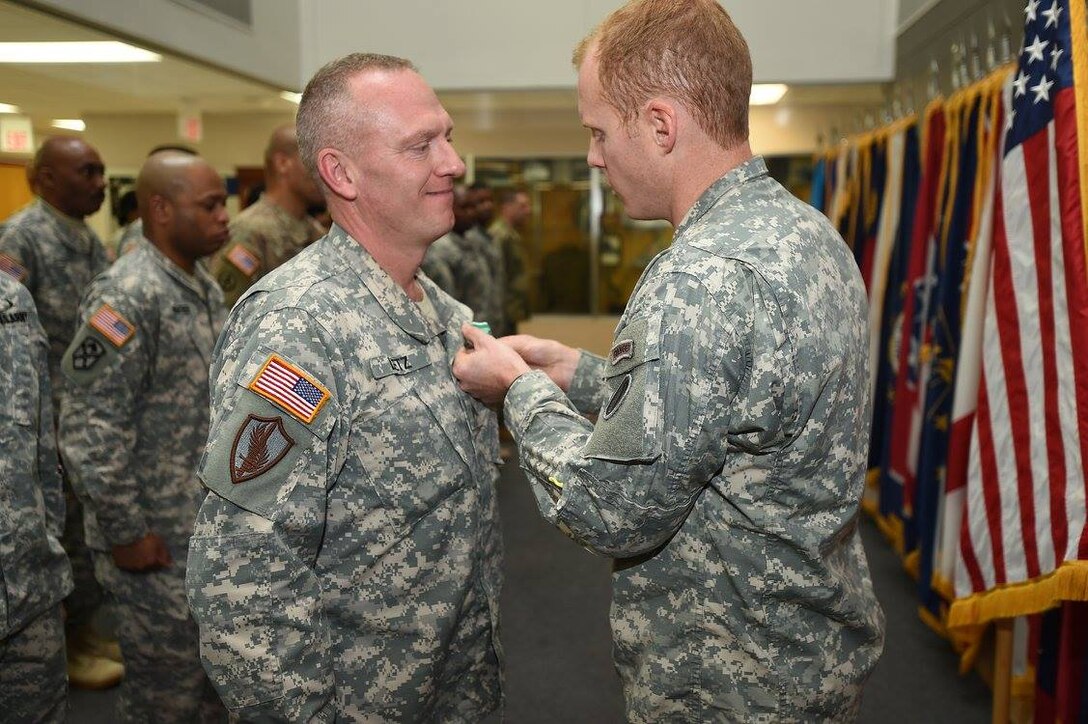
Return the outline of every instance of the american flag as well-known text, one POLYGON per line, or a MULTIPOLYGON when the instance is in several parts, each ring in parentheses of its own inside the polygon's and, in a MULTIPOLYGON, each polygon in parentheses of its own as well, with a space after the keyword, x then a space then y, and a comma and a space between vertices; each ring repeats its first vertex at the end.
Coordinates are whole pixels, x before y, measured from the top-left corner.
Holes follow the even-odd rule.
POLYGON ((135 328, 130 322, 118 313, 108 304, 103 304, 90 319, 89 325, 99 332, 118 348, 123 346, 134 334, 135 328))
POLYGON ((1069 0, 1030 0, 1025 9, 1025 39, 1017 64, 1004 89, 1005 137, 995 196, 990 283, 983 325, 982 372, 968 468, 966 503, 956 570, 955 592, 959 599, 950 611, 950 625, 970 624, 1041 611, 1064 598, 1088 595, 1083 584, 1088 564, 1088 530, 1085 526, 1085 462, 1088 458, 1088 275, 1086 271, 1074 67, 1082 83, 1087 66, 1083 0, 1071 10, 1069 0))
POLYGON ((0 254, 0 272, 6 273, 17 281, 21 282, 25 280, 27 276, 27 269, 11 257, 5 254, 0 254))
POLYGON ((305 423, 311 423, 331 394, 327 390, 301 370, 277 355, 272 354, 250 384, 249 389, 277 404, 305 423))
POLYGON ((240 245, 235 245, 226 255, 227 259, 247 276, 252 276, 259 266, 259 261, 256 256, 244 247, 240 245))

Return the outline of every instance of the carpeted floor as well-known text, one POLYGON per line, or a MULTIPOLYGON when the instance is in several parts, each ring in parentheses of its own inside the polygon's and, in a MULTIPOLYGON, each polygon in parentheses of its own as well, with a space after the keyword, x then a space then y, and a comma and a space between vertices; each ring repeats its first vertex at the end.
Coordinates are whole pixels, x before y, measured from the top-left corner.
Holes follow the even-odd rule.
MULTIPOLYGON (((506 654, 507 704, 504 721, 519 724, 541 724, 553 722, 606 724, 623 721, 622 691, 611 662, 611 645, 607 618, 610 599, 609 560, 587 553, 541 520, 525 479, 514 463, 504 467, 499 493, 506 550, 506 580, 501 602, 504 650, 506 654)), ((956 671, 957 661, 947 644, 922 624, 917 615, 913 583, 872 525, 865 521, 863 533, 876 589, 887 616, 886 650, 866 690, 860 721, 867 723, 915 722, 968 724, 989 721, 989 691, 975 674, 960 678, 956 671)), ((71 692, 71 723, 112 722, 116 692, 71 692)))

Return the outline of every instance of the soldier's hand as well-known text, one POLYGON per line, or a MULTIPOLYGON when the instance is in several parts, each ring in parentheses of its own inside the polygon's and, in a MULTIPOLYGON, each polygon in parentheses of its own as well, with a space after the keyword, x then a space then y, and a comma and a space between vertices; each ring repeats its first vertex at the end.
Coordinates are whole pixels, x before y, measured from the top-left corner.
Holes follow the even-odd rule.
POLYGON ((111 551, 114 562, 121 569, 133 572, 145 572, 163 569, 173 565, 173 560, 162 538, 153 533, 149 533, 142 538, 129 544, 113 546, 111 551))
POLYGON ((579 351, 556 341, 538 338, 530 335, 513 335, 501 338, 500 342, 507 345, 516 351, 530 367, 545 372, 564 392, 568 392, 580 357, 579 351))
POLYGON ((508 389, 516 378, 531 370, 524 360, 510 347, 501 343, 493 337, 465 322, 462 328, 467 348, 460 351, 454 359, 453 372, 462 389, 488 405, 502 404, 508 389))

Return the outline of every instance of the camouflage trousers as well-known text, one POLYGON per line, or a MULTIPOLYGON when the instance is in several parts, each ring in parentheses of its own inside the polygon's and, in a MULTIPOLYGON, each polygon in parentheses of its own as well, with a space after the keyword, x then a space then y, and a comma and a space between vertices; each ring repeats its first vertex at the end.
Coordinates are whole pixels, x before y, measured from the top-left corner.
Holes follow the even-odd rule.
POLYGON ((67 616, 66 627, 70 630, 91 625, 95 613, 102 601, 102 591, 96 579, 90 550, 85 541, 83 506, 73 491, 68 476, 64 475, 63 479, 65 503, 65 524, 60 542, 68 556, 72 571, 74 587, 64 601, 67 616))
POLYGON ((66 720, 68 687, 64 630, 60 603, 43 612, 20 630, 0 640, 0 720, 16 722, 62 722, 66 720))
POLYGON ((178 568, 142 574, 127 573, 117 568, 109 554, 94 551, 95 573, 102 585, 107 601, 117 620, 117 635, 125 665, 125 675, 120 688, 116 720, 122 722, 224 722, 227 717, 226 711, 200 663, 198 629, 191 615, 181 619, 176 613, 174 601, 164 600, 159 593, 164 578, 181 576, 177 586, 184 590, 184 571, 178 568))

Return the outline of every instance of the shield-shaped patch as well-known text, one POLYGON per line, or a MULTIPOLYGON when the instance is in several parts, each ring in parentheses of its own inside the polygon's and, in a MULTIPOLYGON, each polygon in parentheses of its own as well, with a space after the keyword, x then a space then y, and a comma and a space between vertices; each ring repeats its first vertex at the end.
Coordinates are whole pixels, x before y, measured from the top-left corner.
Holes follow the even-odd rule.
POLYGON ((295 443, 285 429, 281 417, 266 418, 250 414, 239 428, 232 445, 230 470, 232 482, 237 484, 251 480, 269 471, 279 463, 295 443))

